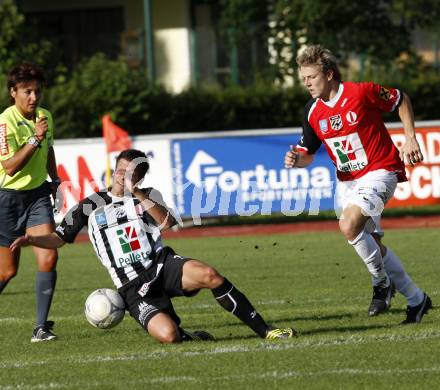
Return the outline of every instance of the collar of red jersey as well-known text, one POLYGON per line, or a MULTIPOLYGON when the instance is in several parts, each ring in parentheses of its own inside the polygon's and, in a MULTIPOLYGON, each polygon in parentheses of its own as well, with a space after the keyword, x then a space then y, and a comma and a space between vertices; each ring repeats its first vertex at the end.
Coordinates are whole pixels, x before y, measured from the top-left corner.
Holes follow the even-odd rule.
POLYGON ((337 94, 331 99, 328 101, 323 101, 321 98, 320 100, 326 105, 332 108, 334 107, 340 98, 344 90, 344 86, 343 82, 340 82, 337 94))

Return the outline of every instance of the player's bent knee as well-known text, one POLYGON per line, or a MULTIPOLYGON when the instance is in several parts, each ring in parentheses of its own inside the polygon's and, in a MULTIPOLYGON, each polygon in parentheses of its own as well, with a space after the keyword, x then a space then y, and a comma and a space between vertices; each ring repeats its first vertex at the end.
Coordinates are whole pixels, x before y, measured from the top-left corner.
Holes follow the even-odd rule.
POLYGON ((220 286, 223 283, 224 279, 215 269, 209 266, 206 266, 204 270, 203 281, 205 286, 210 289, 216 288, 220 286))
POLYGON ((169 332, 171 333, 162 334, 156 339, 161 342, 166 344, 177 343, 181 341, 180 336, 178 333, 174 332, 169 332))
POLYGON ((53 266, 55 266, 58 260, 58 252, 55 250, 47 256, 47 261, 48 265, 53 266))
POLYGON ((46 255, 47 256, 41 257, 39 256, 37 260, 38 262, 38 266, 39 270, 45 272, 49 272, 54 270, 57 264, 58 259, 58 255, 57 251, 53 251, 53 252, 46 255))
POLYGON ((345 237, 350 241, 354 239, 355 237, 359 235, 360 231, 362 231, 362 228, 354 218, 345 217, 344 219, 340 219, 339 222, 339 226, 340 230, 345 237))
POLYGON ((13 278, 17 275, 17 269, 15 268, 8 268, 10 269, 0 270, 0 281, 5 282, 6 282, 13 278))
POLYGON ((339 219, 339 228, 342 233, 345 237, 350 231, 351 224, 350 222, 347 218, 343 218, 345 219, 339 219))
POLYGON ((162 343, 173 343, 180 342, 181 340, 180 335, 176 327, 170 327, 172 326, 168 327, 162 327, 149 332, 155 339, 162 343))
POLYGON ((181 341, 180 334, 178 327, 174 321, 170 318, 168 314, 162 313, 158 313, 151 318, 146 327, 147 332, 153 337, 157 340, 162 343, 175 343, 181 341))
POLYGON ((182 288, 187 291, 191 291, 200 289, 205 288, 211 289, 215 288, 219 286, 223 283, 224 279, 214 268, 197 260, 191 260, 184 264, 182 279, 182 288))

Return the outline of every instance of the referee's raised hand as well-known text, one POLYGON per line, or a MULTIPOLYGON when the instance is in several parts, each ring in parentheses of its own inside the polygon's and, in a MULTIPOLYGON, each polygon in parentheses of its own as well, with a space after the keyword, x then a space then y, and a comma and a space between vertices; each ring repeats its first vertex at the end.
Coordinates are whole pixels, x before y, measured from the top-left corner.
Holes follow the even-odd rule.
POLYGON ((48 130, 48 121, 46 116, 39 116, 36 121, 35 128, 35 136, 39 139, 37 140, 42 141, 45 137, 48 130))

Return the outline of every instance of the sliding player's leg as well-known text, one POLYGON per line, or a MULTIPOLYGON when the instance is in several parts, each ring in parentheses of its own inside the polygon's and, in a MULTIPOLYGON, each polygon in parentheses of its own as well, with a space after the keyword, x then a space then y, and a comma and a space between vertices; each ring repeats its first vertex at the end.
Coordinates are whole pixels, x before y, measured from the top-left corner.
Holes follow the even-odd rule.
POLYGON ((191 294, 203 288, 210 289, 218 303, 227 311, 233 314, 244 323, 248 326, 258 335, 263 338, 271 339, 282 338, 291 338, 296 332, 290 328, 281 329, 273 327, 267 324, 260 314, 256 310, 244 294, 237 289, 230 281, 222 276, 212 267, 197 260, 192 259, 190 260, 186 259, 182 268, 182 289, 185 295, 191 294))

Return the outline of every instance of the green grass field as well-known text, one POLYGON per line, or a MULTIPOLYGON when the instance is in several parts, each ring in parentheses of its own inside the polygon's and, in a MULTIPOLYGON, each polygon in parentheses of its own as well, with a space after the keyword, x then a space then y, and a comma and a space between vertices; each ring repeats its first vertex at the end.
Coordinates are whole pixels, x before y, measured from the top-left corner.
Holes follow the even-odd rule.
MULTIPOLYGON (((339 233, 303 234, 194 239, 178 239, 166 241, 180 254, 204 260, 213 265, 247 295, 268 322, 282 326, 294 326, 301 334, 293 340, 270 342, 259 339, 245 326, 217 305, 209 291, 204 291, 194 298, 178 298, 173 302, 187 329, 205 329, 216 336, 215 342, 162 345, 152 339, 128 316, 114 329, 105 331, 92 328, 83 317, 83 303, 90 292, 99 287, 112 287, 110 277, 95 257, 90 244, 74 244, 61 249, 58 270, 58 284, 50 318, 56 321, 55 333, 60 337, 56 342, 31 344, 30 339, 34 318, 34 286, 35 266, 29 249, 24 250, 19 273, 0 297, 0 389, 230 389, 365 389, 440 388, 440 312, 434 308, 420 325, 400 326, 399 322, 405 318, 405 300, 400 296, 396 297, 389 313, 376 318, 369 318, 366 313, 371 296, 369 277, 362 263, 339 233)), ((430 294, 435 306, 439 300, 439 231, 434 229, 388 231, 385 240, 402 258, 413 279, 430 294)))

